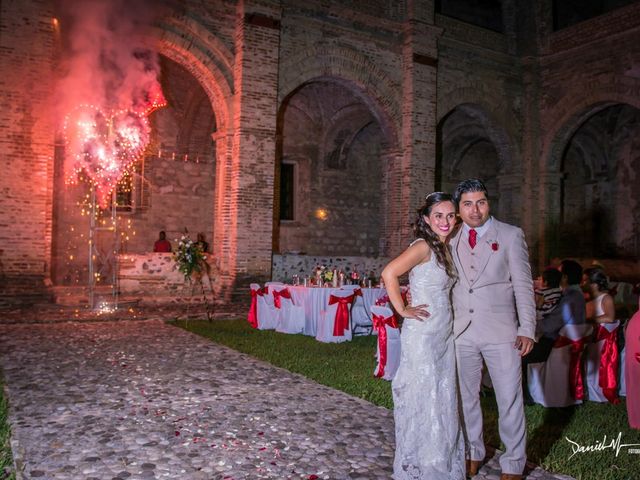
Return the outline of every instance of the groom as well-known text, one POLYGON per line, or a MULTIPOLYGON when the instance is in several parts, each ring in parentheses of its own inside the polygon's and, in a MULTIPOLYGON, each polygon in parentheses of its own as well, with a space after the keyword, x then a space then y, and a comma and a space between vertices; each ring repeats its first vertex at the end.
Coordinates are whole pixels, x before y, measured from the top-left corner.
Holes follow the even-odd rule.
POLYGON ((498 221, 490 215, 490 208, 486 187, 479 179, 470 179, 460 182, 453 196, 463 224, 451 241, 452 253, 459 277, 453 291, 455 345, 464 424, 468 445, 467 475, 472 476, 477 473, 485 456, 481 407, 479 398, 483 361, 487 366, 494 388, 499 411, 499 432, 506 451, 500 458, 502 473, 501 480, 521 480, 526 461, 525 445, 526 440, 521 378, 521 357, 528 354, 533 345, 535 328, 535 308, 534 293, 526 243, 521 229, 498 221))

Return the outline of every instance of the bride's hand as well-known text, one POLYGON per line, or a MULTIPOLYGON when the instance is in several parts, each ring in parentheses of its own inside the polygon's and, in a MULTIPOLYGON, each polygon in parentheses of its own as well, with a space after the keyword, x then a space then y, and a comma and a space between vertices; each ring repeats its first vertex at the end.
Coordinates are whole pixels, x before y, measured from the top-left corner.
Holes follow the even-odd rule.
POLYGON ((423 305, 411 306, 406 306, 404 310, 398 313, 404 318, 411 318, 423 321, 427 319, 431 315, 426 308, 430 305, 424 304, 423 305))

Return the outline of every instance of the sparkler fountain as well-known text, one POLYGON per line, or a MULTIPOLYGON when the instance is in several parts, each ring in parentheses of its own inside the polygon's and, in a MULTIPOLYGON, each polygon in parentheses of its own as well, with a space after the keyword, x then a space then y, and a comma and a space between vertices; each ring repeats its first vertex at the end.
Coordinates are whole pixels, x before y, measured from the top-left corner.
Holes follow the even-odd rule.
POLYGON ((65 118, 64 133, 68 158, 71 163, 71 169, 67 176, 67 183, 74 184, 83 179, 87 181, 91 188, 89 213, 90 217, 89 236, 89 304, 92 309, 95 305, 95 296, 96 284, 100 279, 100 273, 96 271, 96 261, 102 259, 112 262, 112 296, 113 308, 117 310, 118 300, 117 256, 119 249, 119 237, 117 233, 117 210, 115 188, 118 183, 132 168, 144 153, 150 138, 150 128, 147 116, 155 110, 167 105, 159 86, 154 91, 153 98, 137 109, 119 110, 107 115, 98 107, 91 105, 80 105, 65 118), (96 247, 96 238, 99 231, 113 232, 112 246, 105 257, 96 247), (101 225, 98 220, 99 210, 110 210, 110 225, 101 225))

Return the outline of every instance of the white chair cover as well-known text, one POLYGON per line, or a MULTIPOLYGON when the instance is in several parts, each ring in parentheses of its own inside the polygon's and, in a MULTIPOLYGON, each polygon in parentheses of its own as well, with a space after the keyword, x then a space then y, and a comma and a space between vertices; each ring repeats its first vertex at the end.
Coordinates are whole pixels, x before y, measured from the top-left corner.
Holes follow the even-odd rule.
MULTIPOLYGON (((546 362, 528 364, 528 385, 531 396, 534 401, 546 407, 563 407, 582 403, 582 400, 574 399, 571 394, 570 377, 571 345, 560 346, 554 346, 546 362)), ((573 341, 587 341, 593 329, 592 325, 583 324, 581 325, 566 325, 559 332, 561 337, 565 337, 573 341)))
MULTIPOLYGON (((257 296, 257 312, 258 324, 257 328, 263 330, 275 329, 277 322, 277 313, 273 305, 273 297, 269 294, 265 293, 265 294, 257 296)), ((260 290, 260 285, 253 282, 250 286, 251 290, 260 290)))
POLYGON ((361 292, 354 297, 354 301, 351 308, 351 327, 353 335, 364 334, 371 334, 373 327, 371 316, 367 313, 361 288, 359 285, 344 285, 340 289, 351 291, 354 293, 361 292))
MULTIPOLYGON (((401 353, 401 344, 400 329, 385 324, 386 336, 386 363, 384 366, 384 373, 380 378, 390 381, 393 379, 400 363, 401 353)), ((387 307, 374 305, 370 307, 372 315, 377 315, 385 318, 394 317, 394 311, 387 307)), ((381 337, 379 334, 376 353, 377 364, 374 370, 374 376, 378 377, 381 367, 381 354, 380 356, 381 348, 385 348, 381 344, 381 337)))
MULTIPOLYGON (((599 384, 600 380, 599 370, 600 370, 602 350, 605 343, 604 339, 588 345, 585 352, 586 378, 588 396, 588 400, 598 402, 608 402, 609 400, 605 395, 599 384)), ((613 337, 613 347, 617 355, 618 351, 616 336, 620 323, 621 322, 617 321, 612 323, 601 324, 600 327, 606 329, 613 337)), ((623 357, 618 356, 617 362, 618 368, 623 357)), ((617 378, 616 379, 616 387, 619 386, 617 378)), ((616 377, 619 375, 616 370, 616 377)))
POLYGON ((626 347, 620 352, 620 365, 619 388, 619 396, 626 396, 626 385, 625 372, 626 368, 625 367, 625 363, 626 347))
MULTIPOLYGON (((324 310, 320 312, 320 317, 317 325, 316 340, 327 343, 338 343, 352 340, 352 334, 350 324, 344 331, 344 335, 340 336, 334 336, 333 334, 335 321, 339 303, 335 303, 332 305, 327 304, 324 310)), ((355 294, 351 291, 347 290, 337 290, 330 295, 342 298, 346 298, 355 294)), ((351 307, 349 304, 349 311, 351 307)))
MULTIPOLYGON (((296 334, 303 333, 305 326, 305 314, 304 307, 300 306, 294 304, 292 298, 287 298, 283 296, 279 296, 280 308, 277 308, 275 300, 274 303, 274 308, 276 312, 277 319, 276 324, 276 331, 281 333, 296 334)), ((276 292, 283 293, 288 288, 284 285, 281 286, 275 285, 270 288, 273 290, 272 295, 276 296, 276 292)))

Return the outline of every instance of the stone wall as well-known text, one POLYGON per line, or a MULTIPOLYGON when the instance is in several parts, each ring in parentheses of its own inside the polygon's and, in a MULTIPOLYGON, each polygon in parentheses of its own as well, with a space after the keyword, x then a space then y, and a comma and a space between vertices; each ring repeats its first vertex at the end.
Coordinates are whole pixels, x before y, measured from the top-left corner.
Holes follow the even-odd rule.
POLYGON ((299 255, 288 254, 284 255, 273 254, 273 280, 291 283, 293 279, 293 275, 297 275, 301 283, 304 277, 313 277, 316 266, 325 266, 329 269, 335 268, 344 272, 348 275, 355 270, 359 273, 360 278, 373 278, 374 284, 379 282, 381 272, 390 259, 385 257, 343 256, 345 257, 329 256, 299 255))
POLYGON ((0 2, 0 106, 3 112, 0 121, 0 162, 2 169, 0 176, 0 287, 0 296, 13 295, 19 291, 34 298, 46 294, 45 287, 50 272, 54 141, 55 133, 52 113, 53 72, 55 57, 55 45, 59 38, 53 19, 52 6, 46 2, 28 0, 21 2, 0 2))
POLYGON ((175 262, 169 253, 148 253, 139 255, 131 254, 124 254, 119 256, 119 291, 123 299, 139 299, 144 304, 157 304, 179 302, 201 301, 203 288, 208 300, 212 301, 212 293, 215 289, 218 278, 212 270, 211 276, 203 275, 201 283, 198 279, 188 283, 182 274, 175 267, 175 262))

